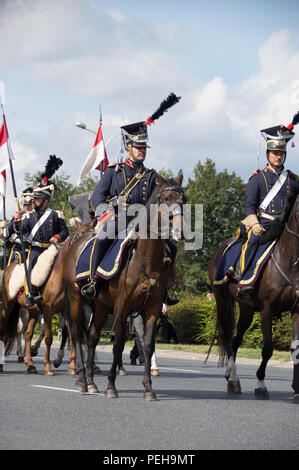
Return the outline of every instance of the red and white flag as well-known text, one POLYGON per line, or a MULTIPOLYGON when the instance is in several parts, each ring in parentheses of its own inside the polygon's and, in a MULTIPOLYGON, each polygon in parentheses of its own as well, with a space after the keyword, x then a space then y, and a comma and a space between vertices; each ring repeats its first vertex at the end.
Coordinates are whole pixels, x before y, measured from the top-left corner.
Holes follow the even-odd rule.
POLYGON ((77 185, 83 180, 87 173, 93 170, 98 170, 104 172, 106 169, 109 163, 107 156, 103 138, 102 129, 102 122, 101 120, 95 141, 93 147, 86 160, 80 172, 77 185))
POLYGON ((0 197, 3 196, 5 197, 6 193, 6 170, 9 166, 8 156, 7 149, 7 142, 6 135, 8 136, 7 127, 5 132, 4 124, 5 120, 1 125, 0 130, 0 197))

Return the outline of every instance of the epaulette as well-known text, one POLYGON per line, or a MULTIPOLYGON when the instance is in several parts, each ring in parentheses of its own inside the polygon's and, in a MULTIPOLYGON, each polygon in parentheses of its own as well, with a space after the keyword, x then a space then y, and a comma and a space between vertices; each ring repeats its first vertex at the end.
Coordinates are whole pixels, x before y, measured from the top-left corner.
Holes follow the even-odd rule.
POLYGON ((27 212, 22 215, 22 220, 29 218, 30 218, 30 213, 32 212, 27 212))
POLYGON ((108 164, 108 168, 111 167, 116 167, 118 165, 122 165, 125 163, 123 162, 114 162, 116 163, 112 163, 108 164))
POLYGON ((248 177, 248 181, 254 176, 260 172, 262 170, 258 169, 256 170, 248 177))
POLYGON ((56 212, 59 218, 65 220, 64 213, 62 211, 56 210, 56 212))
POLYGON ((290 175, 294 176, 296 178, 296 182, 298 182, 299 180, 299 176, 295 174, 295 173, 288 169, 286 170, 289 174, 290 175))

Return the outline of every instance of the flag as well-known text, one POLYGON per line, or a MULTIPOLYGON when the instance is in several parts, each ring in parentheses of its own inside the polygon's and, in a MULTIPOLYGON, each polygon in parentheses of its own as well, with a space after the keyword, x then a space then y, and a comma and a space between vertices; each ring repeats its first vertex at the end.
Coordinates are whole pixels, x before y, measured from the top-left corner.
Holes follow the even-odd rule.
MULTIPOLYGON (((9 162, 7 156, 7 149, 6 145, 7 141, 6 137, 6 133, 8 138, 8 132, 5 133, 5 129, 4 127, 5 119, 0 128, 0 196, 4 196, 5 198, 6 192, 6 170, 9 166, 9 162)), ((7 132, 7 127, 6 130, 7 132)))
POLYGON ((101 120, 95 141, 93 147, 86 160, 83 166, 79 175, 78 184, 83 180, 87 173, 93 170, 105 171, 109 163, 107 156, 103 138, 102 129, 102 122, 101 120))

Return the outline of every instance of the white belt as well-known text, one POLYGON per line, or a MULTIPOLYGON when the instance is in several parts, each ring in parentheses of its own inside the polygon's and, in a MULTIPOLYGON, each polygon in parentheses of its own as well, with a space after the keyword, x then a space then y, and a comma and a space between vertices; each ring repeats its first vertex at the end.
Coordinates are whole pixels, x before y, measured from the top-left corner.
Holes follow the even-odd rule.
POLYGON ((264 218, 272 220, 275 220, 275 217, 267 213, 263 212, 261 212, 260 217, 260 218, 264 218))

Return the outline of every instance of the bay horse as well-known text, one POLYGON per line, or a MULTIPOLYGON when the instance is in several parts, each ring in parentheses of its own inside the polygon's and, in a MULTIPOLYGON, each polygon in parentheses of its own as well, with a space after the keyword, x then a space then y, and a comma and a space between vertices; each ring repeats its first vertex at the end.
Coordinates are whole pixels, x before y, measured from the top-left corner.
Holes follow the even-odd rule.
POLYGON ((254 293, 246 297, 238 296, 236 283, 231 278, 223 287, 213 286, 219 262, 226 243, 220 246, 209 262, 209 278, 214 291, 217 310, 217 322, 219 337, 219 345, 222 349, 222 360, 226 356, 228 361, 225 376, 228 382, 228 393, 241 393, 240 383, 237 374, 235 363, 238 349, 242 342, 244 334, 251 324, 255 312, 260 312, 262 335, 263 333, 262 360, 256 374, 258 381, 255 396, 262 399, 270 398, 264 381, 267 364, 273 353, 272 336, 272 319, 279 316, 284 312, 290 312, 292 321, 292 334, 293 340, 291 344, 292 359, 294 364, 292 387, 294 391, 293 402, 299 404, 299 273, 298 269, 299 255, 299 201, 298 190, 288 195, 283 212, 277 219, 268 225, 266 233, 262 235, 261 242, 277 239, 273 252, 260 275, 255 287, 254 293), (235 329, 235 307, 237 301, 240 311, 238 323, 235 329))
MULTIPOLYGON (((46 349, 44 359, 45 375, 52 376, 54 372, 51 366, 50 359, 50 351, 53 339, 52 332, 52 318, 55 313, 62 313, 65 317, 68 306, 66 295, 63 283, 63 257, 66 250, 75 240, 81 236, 94 230, 94 223, 80 226, 73 236, 71 236, 58 248, 58 252, 48 276, 40 290, 42 297, 41 302, 30 307, 26 306, 26 299, 24 291, 17 296, 10 297, 9 283, 13 272, 17 265, 15 262, 6 267, 3 277, 2 288, 2 307, 0 321, 0 339, 4 342, 6 350, 6 355, 10 352, 17 336, 17 328, 19 319, 20 311, 22 307, 28 310, 29 316, 26 330, 24 336, 25 340, 24 363, 26 364, 28 373, 36 373, 37 371, 32 359, 31 344, 35 326, 41 314, 44 319, 44 337, 46 349)), ((75 374, 76 369, 74 348, 71 346, 69 370, 71 374, 75 374)))
POLYGON ((97 393, 98 389, 93 379, 92 365, 94 358, 95 348, 98 342, 102 328, 106 321, 109 313, 114 313, 115 333, 113 352, 113 362, 108 375, 108 383, 105 393, 105 398, 117 398, 118 394, 115 385, 117 367, 121 359, 125 342, 125 326, 128 315, 138 310, 144 314, 146 322, 146 330, 144 344, 145 363, 143 380, 145 400, 157 400, 156 395, 152 388, 150 372, 151 358, 154 351, 156 322, 160 315, 164 296, 172 276, 173 261, 165 256, 166 239, 171 237, 176 240, 181 237, 183 219, 182 208, 185 199, 183 190, 181 186, 183 174, 180 170, 176 179, 166 180, 156 173, 157 184, 146 206, 146 218, 143 225, 146 230, 147 237, 141 237, 139 232, 136 239, 123 256, 120 271, 112 279, 101 281, 100 291, 94 299, 95 310, 88 338, 88 354, 85 368, 84 357, 82 351, 82 331, 81 327, 84 298, 80 290, 86 281, 77 282, 80 289, 76 288, 75 279, 76 262, 90 235, 83 236, 71 245, 65 253, 64 258, 64 280, 69 295, 72 339, 76 352, 78 378, 76 382, 76 388, 82 392, 97 393), (159 221, 158 230, 154 231, 153 222, 150 216, 153 212, 152 207, 156 208, 155 218, 159 221), (165 206, 169 209, 173 208, 172 217, 168 217, 166 223, 162 213, 165 206))

